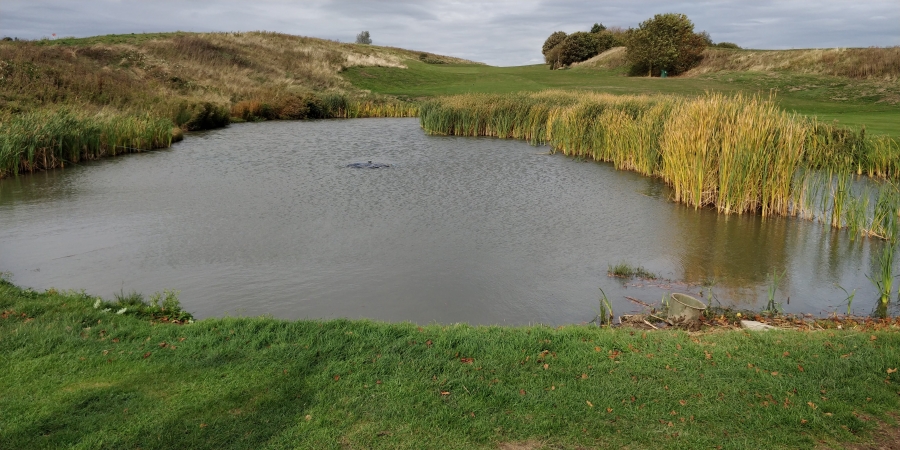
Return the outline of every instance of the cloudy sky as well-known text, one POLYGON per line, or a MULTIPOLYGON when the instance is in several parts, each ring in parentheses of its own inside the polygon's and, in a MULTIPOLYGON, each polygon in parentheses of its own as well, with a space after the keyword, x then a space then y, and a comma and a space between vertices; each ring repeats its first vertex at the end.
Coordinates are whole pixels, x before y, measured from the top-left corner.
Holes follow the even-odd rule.
POLYGON ((500 66, 541 63, 540 48, 545 38, 554 31, 586 31, 595 21, 610 26, 633 27, 656 14, 671 12, 685 13, 694 23, 696 31, 707 30, 715 42, 734 42, 746 48, 773 49, 824 47, 900 46, 900 0, 706 0, 696 1, 628 0, 624 1, 582 0, 541 1, 533 0, 462 1, 456 0, 176 0, 3 0, 0 4, 0 35, 29 39, 73 36, 78 37, 118 33, 174 31, 240 31, 265 30, 351 42, 360 31, 369 30, 374 44, 399 47, 460 57, 500 66))

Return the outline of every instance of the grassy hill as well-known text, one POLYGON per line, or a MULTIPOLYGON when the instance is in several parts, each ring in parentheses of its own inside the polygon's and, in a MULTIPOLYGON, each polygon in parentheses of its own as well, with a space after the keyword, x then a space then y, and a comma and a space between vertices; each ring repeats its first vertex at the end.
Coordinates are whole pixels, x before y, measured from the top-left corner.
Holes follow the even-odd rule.
POLYGON ((659 93, 693 96, 711 92, 775 95, 779 105, 788 110, 853 127, 865 126, 870 134, 900 135, 900 70, 893 61, 900 61, 900 51, 896 48, 880 49, 857 49, 840 52, 815 50, 801 51, 765 51, 709 49, 702 64, 684 76, 665 79, 627 76, 621 47, 566 70, 551 71, 544 65, 509 67, 496 67, 466 64, 432 65, 411 61, 405 71, 382 67, 353 67, 343 72, 343 77, 355 85, 373 92, 389 95, 432 96, 477 92, 482 93, 497 93, 551 89, 570 89, 619 94, 648 94, 659 93), (864 52, 873 52, 889 62, 854 72, 849 68, 867 56, 864 52), (829 59, 841 63, 825 64, 829 59), (805 65, 804 61, 816 62, 805 65))
POLYGON ((0 42, 0 118, 9 118, 12 114, 61 105, 91 111, 147 112, 171 118, 177 123, 185 105, 207 102, 228 108, 242 101, 254 100, 275 103, 284 97, 333 94, 363 97, 367 94, 342 78, 339 73, 347 68, 378 66, 405 69, 405 60, 422 58, 441 62, 472 63, 464 60, 392 48, 340 43, 320 39, 265 32, 243 33, 174 33, 101 36, 81 39, 0 42))

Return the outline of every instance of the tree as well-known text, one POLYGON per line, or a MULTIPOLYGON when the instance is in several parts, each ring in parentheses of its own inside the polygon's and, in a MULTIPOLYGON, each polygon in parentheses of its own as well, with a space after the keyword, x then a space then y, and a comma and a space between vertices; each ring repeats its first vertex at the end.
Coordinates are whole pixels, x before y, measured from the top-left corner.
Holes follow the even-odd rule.
POLYGON ((599 33, 606 30, 605 26, 599 23, 595 23, 591 28, 590 33, 599 33))
POLYGON ((662 70, 670 71, 674 75, 688 70, 697 64, 702 58, 702 53, 708 43, 709 35, 694 33, 694 24, 683 14, 670 13, 655 15, 652 19, 642 22, 637 29, 630 29, 626 34, 627 57, 631 65, 632 74, 645 72, 650 76, 657 74, 662 70))
POLYGON ((562 65, 569 65, 576 62, 580 62, 591 58, 599 53, 599 44, 596 34, 585 32, 576 32, 567 36, 565 40, 560 45, 560 51, 559 60, 562 65))
POLYGON ((363 31, 356 36, 356 41, 354 41, 358 44, 372 44, 372 41, 370 37, 370 33, 367 31, 363 31))
POLYGON ((562 31, 558 31, 551 34, 545 41, 542 47, 542 53, 546 56, 548 52, 561 43, 568 35, 562 31))

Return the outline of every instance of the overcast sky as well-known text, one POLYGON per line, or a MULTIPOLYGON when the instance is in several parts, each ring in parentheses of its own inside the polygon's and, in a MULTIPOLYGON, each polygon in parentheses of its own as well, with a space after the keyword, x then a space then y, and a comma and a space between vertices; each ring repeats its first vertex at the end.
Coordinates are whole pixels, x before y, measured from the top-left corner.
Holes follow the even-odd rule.
POLYGON ((770 49, 887 46, 900 45, 900 0, 715 0, 693 1, 632 0, 624 1, 580 0, 545 1, 533 0, 462 1, 444 0, 307 0, 303 1, 269 0, 1 0, 0 5, 0 35, 29 39, 75 36, 80 37, 109 34, 172 31, 242 31, 263 30, 352 42, 360 31, 369 30, 374 44, 399 47, 459 57, 501 66, 541 63, 541 45, 548 35, 557 30, 568 32, 587 31, 595 21, 608 26, 633 27, 656 14, 671 12, 684 13, 695 23, 695 31, 707 30, 715 42, 734 42, 746 48, 770 49))

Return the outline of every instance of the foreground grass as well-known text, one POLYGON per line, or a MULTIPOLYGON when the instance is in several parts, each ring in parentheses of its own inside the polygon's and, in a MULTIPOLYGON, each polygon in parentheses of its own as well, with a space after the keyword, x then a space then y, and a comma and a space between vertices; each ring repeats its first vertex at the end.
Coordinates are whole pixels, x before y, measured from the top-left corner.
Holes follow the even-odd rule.
POLYGON ((94 299, 83 294, 35 293, 0 283, 0 411, 0 448, 74 447, 85 448, 284 448, 494 448, 504 443, 518 443, 524 448, 630 447, 635 448, 810 448, 823 441, 829 445, 868 441, 878 425, 897 427, 891 412, 900 409, 900 373, 890 371, 899 366, 900 335, 894 330, 748 333, 735 331, 700 334, 599 329, 585 326, 520 328, 389 324, 345 320, 288 322, 262 318, 204 320, 184 327, 93 309, 94 299))

